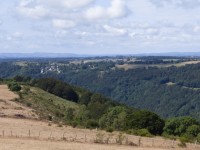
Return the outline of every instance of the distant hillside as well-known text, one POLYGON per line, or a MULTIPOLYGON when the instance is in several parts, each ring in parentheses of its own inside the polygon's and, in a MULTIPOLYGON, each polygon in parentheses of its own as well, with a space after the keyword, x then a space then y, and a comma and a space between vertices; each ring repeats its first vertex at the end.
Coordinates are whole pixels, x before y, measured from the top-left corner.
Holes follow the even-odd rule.
POLYGON ((175 52, 157 53, 147 53, 129 54, 100 54, 102 55, 94 54, 93 55, 87 54, 82 54, 64 53, 47 53, 43 52, 39 53, 40 52, 36 53, 0 53, 0 56, 1 60, 3 57, 4 59, 9 58, 13 59, 14 58, 71 58, 88 57, 108 57, 125 56, 164 56, 181 57, 198 57, 200 56, 200 52, 175 52))
POLYGON ((0 53, 0 58, 5 58, 3 59, 8 58, 62 58, 77 57, 86 57, 89 55, 82 55, 67 53, 0 53))

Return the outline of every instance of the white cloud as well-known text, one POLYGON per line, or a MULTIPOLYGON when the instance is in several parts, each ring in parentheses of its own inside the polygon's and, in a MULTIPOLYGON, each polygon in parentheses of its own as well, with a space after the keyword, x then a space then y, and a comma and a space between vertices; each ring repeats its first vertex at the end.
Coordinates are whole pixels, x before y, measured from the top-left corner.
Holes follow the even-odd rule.
POLYGON ((153 28, 148 28, 147 30, 146 28, 146 33, 151 35, 155 35, 159 34, 159 29, 153 28))
POLYGON ((40 5, 33 7, 27 7, 24 3, 22 6, 21 4, 18 8, 17 6, 17 10, 21 15, 35 19, 39 19, 48 15, 48 10, 44 8, 44 7, 40 5))
POLYGON ((125 14, 126 16, 127 7, 126 9, 126 4, 124 0, 111 0, 111 4, 110 7, 109 7, 95 6, 90 8, 86 10, 85 15, 86 18, 89 19, 93 20, 100 19, 109 19, 123 17, 125 14))
POLYGON ((200 26, 195 26, 193 29, 194 32, 196 33, 200 32, 200 26))
POLYGON ((12 41, 15 42, 13 41, 18 41, 22 40, 23 36, 23 33, 17 31, 15 32, 10 34, 6 36, 6 38, 8 41, 12 41))
POLYGON ((200 7, 200 0, 150 0, 152 3, 158 6, 165 6, 170 4, 171 5, 180 6, 178 7, 187 8, 191 8, 200 7))
POLYGON ((103 26, 105 30, 115 36, 118 36, 125 35, 127 32, 125 29, 112 27, 108 25, 105 25, 103 26))
POLYGON ((87 6, 93 2, 95 0, 37 0, 37 3, 47 5, 45 6, 50 6, 55 8, 56 7, 65 7, 67 9, 74 9, 83 7, 87 6))
POLYGON ((73 21, 69 20, 55 19, 52 21, 54 27, 62 29, 66 29, 74 27, 76 25, 73 21))

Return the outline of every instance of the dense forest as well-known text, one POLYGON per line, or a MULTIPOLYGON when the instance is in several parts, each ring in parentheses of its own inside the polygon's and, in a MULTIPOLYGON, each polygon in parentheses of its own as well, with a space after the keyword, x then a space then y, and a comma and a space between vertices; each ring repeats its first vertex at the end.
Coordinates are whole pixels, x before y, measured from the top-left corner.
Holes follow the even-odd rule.
POLYGON ((93 92, 102 94, 120 103, 135 107, 136 108, 149 110, 154 112, 165 118, 183 116, 192 116, 200 120, 200 79, 200 64, 190 64, 179 67, 175 66, 178 63, 188 61, 196 60, 196 58, 157 57, 140 57, 133 61, 132 58, 127 58, 121 57, 113 62, 110 58, 103 58, 98 61, 92 61, 90 60, 86 62, 84 59, 77 60, 69 59, 63 59, 29 60, 21 60, 19 62, 27 62, 23 64, 17 65, 16 64, 19 60, 9 60, 10 61, 5 60, 1 62, 0 69, 0 77, 5 78, 12 77, 16 75, 21 75, 30 76, 36 78, 53 77, 74 85, 83 87, 93 92), (135 63, 135 65, 154 64, 164 65, 168 63, 176 64, 173 66, 165 67, 155 67, 149 66, 126 70, 114 67, 117 65, 130 64, 135 63), (50 63, 59 68, 59 73, 55 71, 46 71, 45 73, 41 73, 41 68, 49 67, 50 63), (75 61, 79 63, 71 63, 75 61))

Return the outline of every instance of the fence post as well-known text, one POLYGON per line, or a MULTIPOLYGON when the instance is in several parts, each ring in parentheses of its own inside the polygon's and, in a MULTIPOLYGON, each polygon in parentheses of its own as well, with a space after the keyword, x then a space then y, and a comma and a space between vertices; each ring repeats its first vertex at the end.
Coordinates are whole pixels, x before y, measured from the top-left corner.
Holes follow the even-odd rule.
POLYGON ((154 139, 152 139, 152 147, 154 147, 154 139))
POLYGON ((4 129, 2 132, 4 138, 4 129))
POLYGON ((12 129, 11 131, 11 138, 12 136, 12 129))
POLYGON ((129 143, 129 138, 127 136, 126 141, 126 145, 130 144, 129 143))
POLYGON ((65 138, 65 133, 67 132, 64 132, 63 135, 63 141, 65 138))
POLYGON ((29 139, 31 135, 30 129, 29 130, 29 139))
POLYGON ((38 139, 40 139, 40 136, 41 132, 39 132, 38 139))
POLYGON ((52 131, 50 134, 50 138, 49 136, 50 140, 52 136, 52 131))
POLYGON ((195 142, 195 148, 197 148, 197 139, 195 142))
POLYGON ((174 148, 174 138, 172 141, 172 148, 174 148))
POLYGON ((139 137, 138 145, 140 148, 141 144, 141 137, 139 137))
POLYGON ((85 144, 87 141, 87 135, 85 133, 85 144))

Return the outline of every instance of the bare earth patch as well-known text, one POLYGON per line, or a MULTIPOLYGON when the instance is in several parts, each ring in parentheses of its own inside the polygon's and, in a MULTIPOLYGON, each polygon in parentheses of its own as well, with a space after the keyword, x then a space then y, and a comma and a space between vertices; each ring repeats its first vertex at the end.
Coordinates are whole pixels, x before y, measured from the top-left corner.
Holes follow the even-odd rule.
POLYGON ((17 103, 13 101, 16 98, 18 98, 18 95, 8 89, 7 85, 0 85, 0 117, 6 117, 23 118, 31 118, 33 119, 38 118, 36 114, 33 111, 33 110, 27 107, 22 106, 22 105, 17 103))

